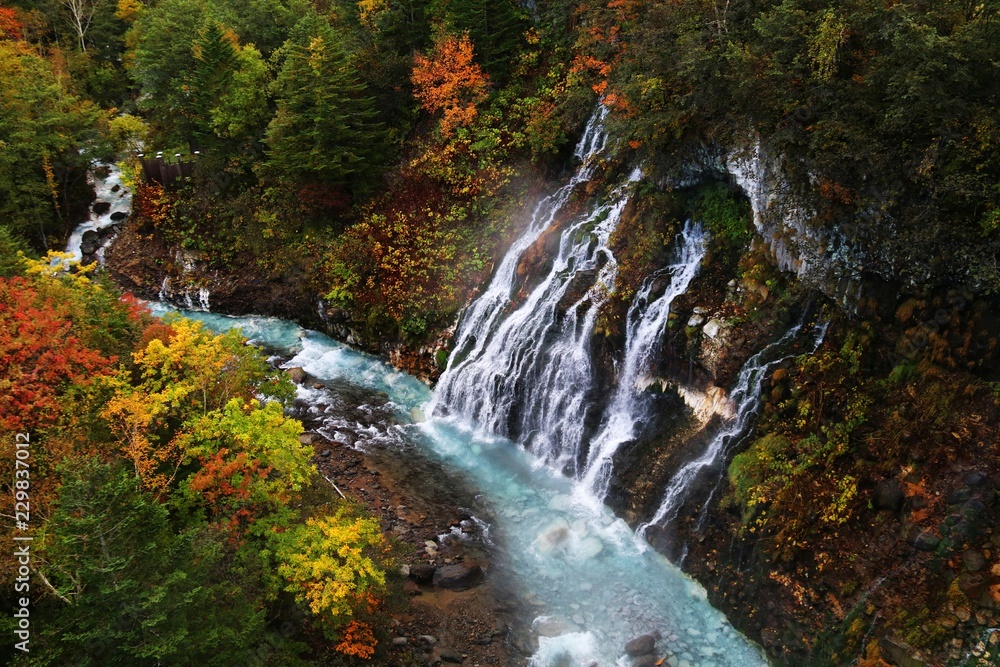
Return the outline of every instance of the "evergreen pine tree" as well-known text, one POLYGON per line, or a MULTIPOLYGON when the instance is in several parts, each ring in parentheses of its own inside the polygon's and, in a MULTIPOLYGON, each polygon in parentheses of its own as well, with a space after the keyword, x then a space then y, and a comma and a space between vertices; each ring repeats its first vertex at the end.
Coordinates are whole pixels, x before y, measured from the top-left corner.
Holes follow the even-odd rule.
POLYGON ((446 0, 443 7, 446 19, 460 32, 467 32, 475 46, 481 65, 494 81, 502 81, 509 74, 512 61, 520 47, 523 36, 529 25, 525 12, 515 0, 446 0))
POLYGON ((194 68, 188 80, 189 110, 193 138, 203 148, 209 147, 215 137, 211 120, 211 112, 227 92, 234 73, 238 66, 238 48, 235 34, 226 30, 215 21, 209 21, 193 44, 194 68))
POLYGON ((276 82, 278 110, 268 128, 265 140, 268 146, 268 166, 287 178, 301 178, 331 184, 355 183, 372 169, 378 156, 383 134, 372 100, 353 69, 336 33, 330 25, 317 16, 307 16, 296 28, 285 47, 286 57, 276 82))

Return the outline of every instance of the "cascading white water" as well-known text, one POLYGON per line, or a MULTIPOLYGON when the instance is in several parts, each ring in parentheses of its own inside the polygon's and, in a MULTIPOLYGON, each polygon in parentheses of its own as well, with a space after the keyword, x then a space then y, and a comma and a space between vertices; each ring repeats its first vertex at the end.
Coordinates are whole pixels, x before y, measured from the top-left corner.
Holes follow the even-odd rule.
POLYGON ((618 263, 607 245, 630 196, 630 185, 642 175, 638 169, 599 206, 567 226, 560 236, 558 250, 549 272, 515 311, 507 313, 521 256, 554 221, 576 184, 590 177, 590 161, 604 147, 603 110, 592 118, 575 152, 584 162, 569 184, 539 205, 527 230, 508 251, 488 288, 471 306, 461 321, 448 368, 439 381, 431 413, 455 414, 477 424, 486 434, 512 437, 549 465, 565 469, 582 480, 581 488, 599 502, 607 495, 614 455, 623 444, 635 438, 635 425, 643 416, 644 402, 636 385, 652 363, 674 299, 685 292, 704 258, 707 235, 700 224, 688 222, 678 237, 678 258, 663 271, 671 273, 670 286, 654 300, 651 293, 663 272, 646 279, 628 312, 624 362, 613 397, 606 408, 598 435, 586 444, 586 418, 595 378, 590 345, 598 312, 614 289, 618 263), (573 288, 581 282, 590 286, 580 297, 573 288), (585 468, 579 469, 586 453, 585 468))
POLYGON ((453 368, 459 355, 465 354, 470 345, 475 346, 468 354, 469 358, 477 358, 490 335, 502 317, 504 307, 511 301, 516 275, 516 269, 521 256, 549 227, 568 202, 575 189, 582 183, 587 182, 593 174, 596 156, 605 148, 607 137, 603 123, 608 111, 602 104, 588 122, 583 135, 574 153, 582 162, 568 183, 541 201, 535 208, 530 222, 524 233, 516 239, 501 262, 485 292, 472 303, 463 317, 463 325, 458 332, 448 367, 453 368))
POLYGON ((626 205, 632 184, 642 176, 637 168, 606 202, 569 224, 559 237, 559 248, 548 273, 516 310, 504 317, 515 284, 517 264, 525 250, 553 223, 576 186, 591 176, 593 158, 607 143, 603 128, 603 107, 591 120, 575 152, 584 162, 569 183, 537 207, 531 224, 505 256, 488 289, 471 306, 461 323, 447 372, 440 379, 431 410, 461 415, 477 423, 486 434, 514 437, 547 463, 576 470, 583 438, 588 395, 593 376, 590 358, 590 340, 597 314, 613 288, 618 265, 607 244, 626 205), (580 297, 573 289, 582 283, 590 285, 580 297))
POLYGON ((623 444, 636 438, 635 426, 642 418, 646 407, 637 385, 643 374, 648 372, 658 350, 662 334, 668 320, 672 301, 685 292, 696 274, 705 255, 708 236, 700 224, 688 221, 679 235, 676 260, 666 269, 671 275, 670 284, 661 296, 650 302, 651 292, 662 272, 647 278, 637 293, 628 313, 624 361, 613 397, 606 410, 601 429, 591 442, 585 471, 581 479, 581 487, 600 501, 606 497, 610 482, 614 455, 623 444))
MULTIPOLYGON (((120 214, 127 214, 131 211, 132 193, 123 186, 121 170, 115 164, 98 163, 96 168, 105 168, 109 171, 106 176, 100 176, 93 170, 88 173, 88 177, 95 189, 96 203, 108 203, 109 209, 100 215, 91 212, 89 218, 74 229, 68 239, 65 251, 71 254, 74 261, 81 261, 83 256, 81 249, 84 234, 88 231, 98 231, 113 225, 120 214)), ((103 261, 103 246, 97 252, 98 259, 103 261)))
POLYGON ((683 466, 675 473, 667 487, 660 505, 652 519, 638 528, 637 534, 645 539, 648 527, 663 524, 675 518, 677 513, 690 492, 692 486, 703 472, 721 465, 728 456, 732 448, 746 431, 760 404, 762 386, 770 371, 793 355, 782 354, 787 344, 799 334, 802 324, 793 327, 778 340, 766 347, 748 360, 740 371, 736 385, 731 394, 730 401, 734 407, 735 417, 722 426, 714 436, 701 456, 683 466))
POLYGON ((491 332, 478 328, 473 334, 463 321, 462 334, 476 336, 477 349, 442 376, 436 396, 452 411, 474 421, 489 434, 513 437, 550 465, 575 466, 584 434, 584 411, 593 376, 590 359, 590 339, 599 310, 613 288, 618 266, 607 244, 626 205, 631 186, 642 174, 636 169, 625 184, 613 191, 610 200, 568 226, 562 233, 557 255, 548 274, 516 310, 508 315, 491 332), (576 299, 571 289, 581 279, 592 283, 584 294, 576 299))

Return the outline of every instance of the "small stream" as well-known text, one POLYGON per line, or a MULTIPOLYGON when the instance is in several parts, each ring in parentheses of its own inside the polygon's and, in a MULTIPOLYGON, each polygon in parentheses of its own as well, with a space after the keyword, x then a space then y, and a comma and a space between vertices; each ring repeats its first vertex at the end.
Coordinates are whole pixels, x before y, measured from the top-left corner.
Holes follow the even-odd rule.
MULTIPOLYGON (((88 173, 88 178, 94 188, 96 197, 92 208, 102 204, 107 204, 108 210, 98 215, 92 212, 87 221, 77 226, 69 237, 65 250, 72 255, 73 261, 81 261, 83 255, 82 246, 84 242, 84 235, 89 231, 99 232, 110 227, 127 216, 131 212, 132 192, 125 187, 120 170, 114 163, 100 163, 88 173)), ((109 239, 104 239, 104 243, 96 250, 96 258, 103 263, 104 246, 109 239)))
MULTIPOLYGON (((382 429, 368 425, 368 436, 355 446, 383 448, 380 457, 395 451, 405 457, 406 447, 393 447, 402 441, 437 459, 448 471, 462 477, 479 490, 494 514, 488 533, 504 544, 502 568, 516 578, 536 612, 533 627, 540 644, 529 664, 538 667, 605 666, 630 664, 623 654, 624 643, 639 635, 657 630, 663 637, 657 645, 672 656, 663 664, 678 667, 750 667, 767 664, 758 649, 748 643, 706 599, 706 591, 651 548, 603 505, 579 498, 574 481, 553 470, 525 449, 504 438, 484 438, 476 425, 453 418, 423 418, 433 394, 424 384, 373 356, 358 352, 317 332, 304 330, 289 321, 259 317, 232 317, 202 312, 183 312, 218 332, 238 326, 252 342, 282 352, 285 367, 300 367, 321 381, 345 383, 385 394, 398 415, 382 429)), ((336 440, 339 425, 332 417, 324 434, 336 440)), ((314 389, 300 388, 300 398, 315 400, 314 389)), ((157 303, 153 312, 160 314, 173 310, 157 303)))

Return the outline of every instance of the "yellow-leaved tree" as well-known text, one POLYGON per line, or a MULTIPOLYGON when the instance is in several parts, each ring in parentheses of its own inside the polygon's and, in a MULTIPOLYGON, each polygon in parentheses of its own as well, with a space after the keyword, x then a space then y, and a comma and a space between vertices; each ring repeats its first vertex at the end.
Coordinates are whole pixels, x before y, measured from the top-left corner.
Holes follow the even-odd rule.
POLYGON ((182 464, 201 454, 202 450, 186 451, 193 445, 192 434, 197 427, 204 434, 210 422, 224 423, 224 410, 232 400, 237 405, 228 412, 231 423, 234 411, 242 410, 248 413, 261 409, 255 398, 258 393, 277 398, 287 398, 291 389, 254 349, 245 346, 241 334, 236 330, 217 336, 192 320, 178 319, 172 322, 161 338, 154 338, 143 348, 133 354, 134 369, 124 369, 106 382, 112 394, 101 414, 107 420, 123 454, 130 461, 146 489, 159 493, 171 486, 182 464))
POLYGON ((286 582, 286 589, 295 594, 297 600, 307 604, 327 636, 340 641, 336 647, 339 652, 366 658, 374 653, 376 641, 363 618, 380 606, 387 593, 386 569, 390 555, 390 547, 376 520, 352 515, 349 508, 343 507, 331 516, 313 518, 277 537, 276 553, 279 563, 279 572, 286 582))

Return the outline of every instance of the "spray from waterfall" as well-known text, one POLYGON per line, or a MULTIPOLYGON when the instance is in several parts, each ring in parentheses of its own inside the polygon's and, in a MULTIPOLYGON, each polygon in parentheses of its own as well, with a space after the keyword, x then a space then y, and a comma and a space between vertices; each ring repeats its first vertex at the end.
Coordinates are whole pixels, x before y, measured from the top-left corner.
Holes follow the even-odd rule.
MULTIPOLYGON (((660 505, 652 519, 638 528, 637 534, 644 539, 648 527, 663 525, 674 520, 700 476, 713 469, 719 469, 728 458, 732 450, 740 441, 747 431, 760 406, 763 383, 775 367, 794 355, 784 353, 787 346, 799 333, 802 328, 801 323, 790 329, 778 340, 769 345, 748 360, 741 369, 730 398, 734 407, 735 417, 722 426, 712 439, 702 455, 681 467, 672 478, 665 491, 660 505)), ((821 345, 829 323, 817 326, 813 352, 821 345)))
POLYGON ((660 347, 661 336, 669 317, 672 302, 687 290, 705 256, 708 234, 699 223, 688 221, 678 236, 678 247, 676 259, 664 270, 646 279, 634 299, 627 316, 625 358, 614 395, 606 410, 601 429, 591 443, 586 467, 580 485, 601 501, 607 494, 610 483, 614 457, 620 447, 636 437, 636 424, 645 416, 646 404, 636 386, 644 373, 648 373, 660 347), (661 296, 651 300, 651 292, 664 272, 670 272, 671 282, 661 296))

